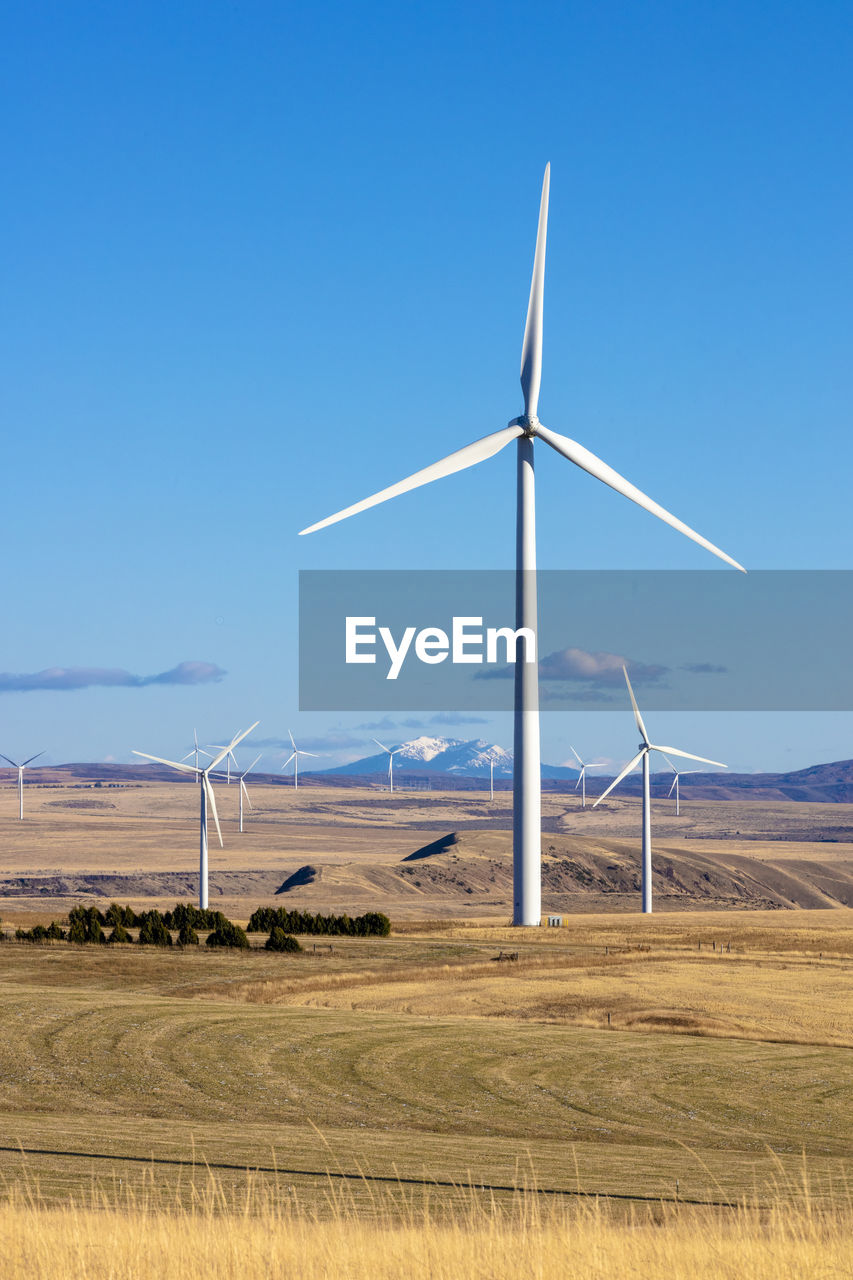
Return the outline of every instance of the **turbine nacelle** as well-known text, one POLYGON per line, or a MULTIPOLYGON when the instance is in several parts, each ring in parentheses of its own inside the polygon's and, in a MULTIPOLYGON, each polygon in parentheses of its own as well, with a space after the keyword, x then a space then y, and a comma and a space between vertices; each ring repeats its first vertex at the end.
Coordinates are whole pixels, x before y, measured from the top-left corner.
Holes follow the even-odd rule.
POLYGON ((527 415, 525 414, 513 419, 507 424, 509 428, 519 427, 525 437, 532 438, 536 435, 541 423, 536 415, 527 415))

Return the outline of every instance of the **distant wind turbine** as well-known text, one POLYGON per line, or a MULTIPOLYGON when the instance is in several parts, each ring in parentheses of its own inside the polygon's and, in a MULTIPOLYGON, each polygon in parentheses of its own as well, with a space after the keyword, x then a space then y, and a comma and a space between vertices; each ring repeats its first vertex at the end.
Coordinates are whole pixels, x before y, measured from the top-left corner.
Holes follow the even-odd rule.
POLYGON ((650 771, 649 758, 652 751, 657 751, 664 755, 668 754, 724 768, 725 764, 695 755, 673 747, 654 744, 650 741, 636 701, 627 671, 623 665, 623 671, 631 701, 636 725, 642 739, 637 754, 594 803, 594 808, 642 761, 643 798, 642 805, 642 911, 650 914, 652 910, 652 880, 650 814, 650 771))
POLYGON ((575 789, 576 791, 580 785, 582 792, 582 808, 585 808, 585 776, 587 769, 604 767, 603 763, 585 763, 570 743, 569 745, 572 752, 581 767, 575 789))
POLYGON ((667 798, 671 797, 675 791, 676 817, 680 816, 680 798, 679 793, 680 789, 679 785, 680 777, 689 774, 702 772, 694 769, 688 770, 678 770, 671 760, 664 754, 664 758, 672 769, 675 775, 667 798))
MULTIPOLYGON (((544 279, 550 172, 549 164, 544 173, 534 262, 522 352, 520 375, 525 411, 505 427, 462 448, 400 481, 300 531, 303 535, 314 532, 392 498, 491 458, 513 441, 517 442, 516 598, 516 628, 525 628, 537 635, 537 605, 534 490, 534 441, 540 439, 569 461, 640 506, 733 567, 744 570, 734 559, 682 522, 580 444, 543 426, 537 415, 541 379, 544 279)), ((513 924, 536 926, 541 924, 541 777, 538 678, 538 653, 533 661, 514 662, 513 874, 513 924)), ((382 429, 371 426, 369 438, 382 451, 382 429)), ((383 405, 381 422, 388 419, 383 405)), ((364 451, 362 440, 355 447, 364 451)))
POLYGON ((200 748, 195 727, 193 731, 194 747, 181 759, 186 762, 192 755, 194 758, 194 764, 197 769, 199 768, 199 755, 205 755, 212 759, 210 752, 200 748))
POLYGON ((292 753, 282 766, 282 772, 292 760, 294 767, 294 789, 298 788, 298 772, 299 756, 302 755, 314 758, 318 758, 316 754, 297 748, 291 731, 288 730, 289 735, 293 749, 292 753))
POLYGON ((176 762, 134 750, 133 753, 155 762, 164 764, 181 772, 195 774, 199 780, 200 800, 200 851, 199 874, 199 906, 203 909, 208 908, 208 803, 216 826, 220 846, 223 846, 222 837, 210 774, 229 752, 251 732, 256 728, 259 722, 255 722, 249 728, 237 735, 219 755, 212 758, 210 764, 203 769, 183 762, 176 762))
POLYGON ((402 750, 402 746, 392 750, 386 747, 379 741, 374 738, 372 739, 383 751, 387 752, 389 759, 388 769, 389 773, 389 790, 393 793, 393 756, 402 750))
POLYGON ((261 758, 263 753, 259 753, 246 770, 240 775, 239 782, 239 831, 243 834, 244 804, 244 798, 250 809, 253 808, 245 782, 245 778, 252 770, 261 758))
POLYGON ((0 753, 0 758, 7 761, 12 767, 18 769, 18 781, 17 785, 19 804, 19 820, 23 820, 23 769, 46 752, 42 751, 20 763, 14 761, 0 753))

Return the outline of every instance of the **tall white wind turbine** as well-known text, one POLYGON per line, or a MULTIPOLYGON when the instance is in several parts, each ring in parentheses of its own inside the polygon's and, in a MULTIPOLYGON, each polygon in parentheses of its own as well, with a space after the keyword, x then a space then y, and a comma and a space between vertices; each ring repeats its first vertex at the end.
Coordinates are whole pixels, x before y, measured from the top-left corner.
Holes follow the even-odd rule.
POLYGON ((0 758, 7 761, 7 763, 18 770, 18 780, 17 785, 19 805, 19 820, 23 820, 23 770, 28 766, 36 759, 46 753, 42 751, 20 763, 14 761, 0 753, 0 758))
POLYGON ((389 790, 393 793, 393 758, 403 747, 399 747, 393 750, 386 747, 380 742, 374 738, 373 741, 384 751, 389 755, 389 762, 388 766, 389 772, 389 790))
POLYGON ((176 762, 134 750, 133 753, 155 762, 163 764, 182 772, 195 774, 199 780, 200 802, 200 850, 199 873, 199 908, 206 909, 208 905, 208 804, 212 814, 218 835, 220 846, 224 848, 210 773, 224 759, 226 754, 256 728, 259 722, 255 723, 239 734, 204 768, 198 767, 181 762, 176 762))
MULTIPOLYGON (((486 460, 515 440, 517 444, 516 604, 516 627, 537 631, 537 606, 534 492, 534 441, 540 439, 562 456, 739 570, 744 567, 655 502, 582 445, 543 426, 537 416, 541 376, 544 278, 550 171, 548 164, 544 175, 532 278, 521 360, 521 381, 525 412, 506 427, 466 446, 401 481, 300 531, 309 534, 406 492, 486 460)), ((514 884, 513 924, 539 926, 541 915, 541 784, 537 653, 537 662, 517 661, 514 666, 513 864, 514 884)))
POLYGON ((676 817, 680 816, 680 777, 689 774, 701 772, 697 770, 678 770, 671 760, 664 754, 665 759, 674 773, 674 779, 668 794, 667 798, 671 798, 675 792, 676 817))
POLYGON ((244 806, 244 798, 250 809, 253 808, 245 782, 246 776, 250 773, 261 758, 263 753, 259 753, 246 770, 239 776, 239 831, 243 834, 244 806))
POLYGON ((572 752, 581 767, 575 789, 576 791, 580 785, 582 793, 582 808, 585 808, 585 777, 587 769, 604 767, 599 763, 585 763, 571 744, 569 744, 572 752))
POLYGON ((650 767, 649 758, 652 751, 657 751, 666 757, 666 753, 726 769, 725 764, 667 746, 651 744, 637 704, 627 671, 623 665, 623 670, 633 710, 636 725, 642 739, 637 754, 594 803, 595 808, 642 760, 642 780, 643 790, 642 813, 642 911, 650 914, 652 910, 652 879, 650 813, 650 767))
POLYGON ((316 754, 297 748, 291 731, 288 731, 293 749, 292 753, 282 766, 282 772, 292 760, 294 767, 294 789, 298 788, 298 773, 299 757, 303 755, 313 758, 318 758, 316 754))
MULTIPOLYGON (((230 775, 231 765, 233 761, 236 770, 237 766, 236 758, 229 747, 224 747, 219 744, 210 744, 214 751, 225 751, 226 773, 226 785, 230 785, 230 775)), ((206 752, 203 754, 210 754, 206 752)))

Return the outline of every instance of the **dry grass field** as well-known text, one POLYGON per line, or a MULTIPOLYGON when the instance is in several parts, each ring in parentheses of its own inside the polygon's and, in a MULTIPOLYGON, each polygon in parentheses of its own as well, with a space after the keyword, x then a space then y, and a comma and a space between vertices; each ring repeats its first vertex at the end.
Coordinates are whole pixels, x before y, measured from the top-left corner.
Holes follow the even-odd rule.
MULTIPOLYGON (((227 789, 220 787, 226 850, 212 849, 216 905, 243 922, 259 902, 327 910, 386 909, 396 924, 389 939, 303 939, 302 955, 231 952, 0 943, 0 1143, 5 1197, 0 1208, 0 1249, 9 1275, 351 1275, 804 1276, 849 1274, 853 1061, 853 914, 830 889, 849 874, 851 847, 836 838, 821 840, 822 806, 703 805, 677 837, 656 819, 660 897, 673 908, 643 919, 626 879, 636 858, 633 803, 593 817, 562 796, 546 800, 545 861, 564 928, 520 932, 508 928, 506 797, 492 810, 483 798, 260 787, 241 842, 227 789), (309 861, 317 873, 311 881, 276 897, 281 882, 309 861), (450 831, 457 840, 421 860, 400 861, 450 831), (600 865, 617 867, 606 890, 591 881, 600 865), (775 894, 771 909, 732 910, 759 902, 775 894)), ((0 790, 0 908, 5 926, 50 920, 78 901, 169 905, 194 896, 195 789, 152 784, 123 790, 31 789, 23 825, 4 812, 11 794, 0 790), (80 808, 79 799, 115 803, 116 809, 80 808)))

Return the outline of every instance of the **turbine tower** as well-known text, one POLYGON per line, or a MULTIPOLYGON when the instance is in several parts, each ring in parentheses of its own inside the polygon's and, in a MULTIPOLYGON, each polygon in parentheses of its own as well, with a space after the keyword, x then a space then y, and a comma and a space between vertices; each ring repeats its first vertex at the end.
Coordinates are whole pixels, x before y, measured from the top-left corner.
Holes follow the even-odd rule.
POLYGON ((14 761, 0 753, 0 758, 7 761, 12 767, 18 769, 18 780, 17 785, 19 805, 19 820, 23 820, 23 769, 46 752, 42 751, 20 763, 14 761))
POLYGON ((302 755, 317 758, 316 754, 297 748, 291 731, 288 730, 289 735, 293 749, 292 753, 282 767, 282 772, 292 760, 294 764, 294 788, 298 789, 298 772, 299 756, 302 755))
POLYGON ((199 907, 206 910, 208 905, 208 803, 215 823, 220 845, 224 848, 210 773, 234 747, 256 728, 259 722, 255 722, 249 728, 237 735, 219 755, 212 758, 210 764, 203 768, 154 756, 134 749, 133 753, 160 764, 164 764, 181 772, 195 774, 199 780, 200 800, 200 851, 199 874, 199 907))
POLYGON ((650 771, 649 758, 652 751, 657 751, 666 757, 666 753, 680 757, 724 768, 725 764, 667 746, 651 744, 637 704, 627 671, 623 665, 623 671, 631 701, 636 725, 642 739, 637 754, 594 803, 593 809, 642 761, 642 909, 643 913, 652 913, 652 878, 650 812, 650 771))
POLYGON ((585 808, 585 776, 587 769, 599 767, 604 767, 599 763, 592 763, 588 764, 584 762, 571 744, 569 744, 572 752, 581 767, 575 789, 576 791, 580 785, 582 792, 582 808, 585 808))
MULTIPOLYGON (((226 785, 230 785, 230 772, 232 760, 236 769, 237 765, 236 759, 229 747, 224 747, 218 744, 210 744, 216 752, 224 750, 226 753, 225 757, 226 767, 226 785)), ((207 751, 203 754, 209 754, 207 751)))
POLYGON ((244 807, 244 798, 250 809, 253 808, 245 782, 246 777, 253 769, 260 759, 263 753, 259 753, 246 770, 239 776, 239 830, 242 835, 243 831, 244 807))
POLYGON ((374 738, 372 740, 384 751, 389 755, 389 789, 393 794, 393 756, 403 749, 400 747, 392 750, 384 746, 385 745, 374 738))
POLYGON ((680 816, 680 789, 679 785, 680 777, 689 774, 701 772, 697 770, 678 770, 671 760, 664 754, 664 758, 667 762, 673 771, 675 776, 667 797, 670 798, 675 791, 676 817, 680 816))
MULTIPOLYGON (((517 489, 515 626, 537 632, 537 611, 534 470, 534 441, 540 439, 569 461, 617 491, 737 569, 744 570, 735 560, 660 506, 580 444, 543 426, 537 415, 541 375, 544 278, 550 173, 549 164, 544 175, 533 269, 522 352, 520 377, 525 411, 503 429, 479 439, 409 477, 300 531, 309 534, 406 492, 489 459, 513 441, 517 442, 517 489)), ((541 921, 541 786, 538 675, 538 653, 534 662, 516 661, 514 665, 513 833, 514 925, 538 926, 541 921)))

